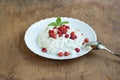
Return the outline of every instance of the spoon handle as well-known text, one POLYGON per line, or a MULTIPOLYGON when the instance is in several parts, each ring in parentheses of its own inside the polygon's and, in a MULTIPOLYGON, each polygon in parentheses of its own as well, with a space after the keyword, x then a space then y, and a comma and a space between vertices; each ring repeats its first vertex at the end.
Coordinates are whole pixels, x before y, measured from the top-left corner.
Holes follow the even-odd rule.
POLYGON ((114 55, 118 56, 119 58, 120 56, 120 54, 115 53, 114 55))
POLYGON ((113 52, 107 48, 104 49, 113 55, 120 57, 120 54, 118 54, 114 52, 113 52))

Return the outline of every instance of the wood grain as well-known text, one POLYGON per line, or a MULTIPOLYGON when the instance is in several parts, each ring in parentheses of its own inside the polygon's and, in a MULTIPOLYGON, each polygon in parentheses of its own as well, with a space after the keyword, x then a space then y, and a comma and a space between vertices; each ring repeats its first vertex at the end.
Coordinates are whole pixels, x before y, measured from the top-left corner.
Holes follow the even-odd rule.
POLYGON ((27 1, 21 0, 0 0, 0 54, 0 80, 120 80, 120 58, 111 55, 104 51, 93 51, 86 55, 76 59, 63 61, 52 60, 43 58, 32 53, 26 46, 24 42, 24 34, 27 28, 33 23, 42 19, 50 17, 59 16, 63 16, 76 18, 86 22, 87 23, 95 30, 99 41, 103 42, 107 47, 116 52, 120 54, 120 4, 120 0, 25 0, 27 1))

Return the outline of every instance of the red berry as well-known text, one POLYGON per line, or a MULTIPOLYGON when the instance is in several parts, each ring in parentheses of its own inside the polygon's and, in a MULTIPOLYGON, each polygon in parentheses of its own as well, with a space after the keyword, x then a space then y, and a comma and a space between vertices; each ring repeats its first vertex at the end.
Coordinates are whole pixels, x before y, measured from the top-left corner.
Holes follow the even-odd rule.
POLYGON ((53 35, 53 33, 49 33, 49 36, 52 37, 53 35))
POLYGON ((58 54, 59 57, 62 57, 63 55, 62 51, 61 53, 60 51, 58 54))
POLYGON ((46 53, 47 52, 46 48, 42 48, 42 52, 46 53))
POLYGON ((71 32, 70 36, 71 35, 75 35, 75 32, 71 32))
POLYGON ((66 35, 67 29, 65 28, 64 30, 64 27, 62 31, 64 35, 65 33, 66 35))
POLYGON ((56 38, 56 34, 54 33, 49 33, 49 36, 55 38, 56 38))
POLYGON ((85 37, 84 42, 88 43, 86 42, 89 42, 89 40, 90 39, 86 38, 85 37))
POLYGON ((80 52, 80 49, 79 48, 75 48, 76 53, 77 52, 80 52))
POLYGON ((78 37, 75 35, 74 38, 75 39, 78 37))
POLYGON ((56 34, 52 34, 54 35, 52 37, 56 39, 56 34))
POLYGON ((68 38, 70 36, 67 34, 65 34, 65 38, 68 38))
POLYGON ((54 30, 49 30, 49 33, 54 33, 54 30))
POLYGON ((49 37, 56 38, 56 34, 55 34, 54 30, 49 30, 49 37))
POLYGON ((75 39, 78 37, 75 35, 71 35, 70 39, 74 40, 75 39))
POLYGON ((57 29, 60 30, 62 32, 63 29, 62 26, 57 29))
POLYGON ((70 29, 70 27, 69 26, 65 26, 66 29, 70 29))
POLYGON ((69 52, 65 52, 64 55, 67 56, 71 54, 69 52))
POLYGON ((62 34, 62 33, 59 29, 57 32, 58 34, 62 34))
POLYGON ((72 36, 69 38, 73 40, 73 37, 72 36))
POLYGON ((71 35, 70 38, 71 39, 73 40, 77 38, 78 37, 74 34, 76 33, 72 31, 70 34, 71 35))

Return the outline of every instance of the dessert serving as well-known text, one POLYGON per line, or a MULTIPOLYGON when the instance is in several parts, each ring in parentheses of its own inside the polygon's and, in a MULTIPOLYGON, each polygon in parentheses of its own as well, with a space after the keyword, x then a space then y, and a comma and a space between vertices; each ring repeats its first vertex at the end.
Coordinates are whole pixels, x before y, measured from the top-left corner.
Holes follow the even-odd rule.
POLYGON ((48 18, 38 21, 33 24, 26 30, 24 38, 25 43, 28 48, 29 49, 34 53, 40 56, 51 59, 63 60, 76 58, 82 56, 86 54, 92 50, 92 48, 85 47, 85 44, 92 41, 96 41, 97 39, 95 31, 87 24, 84 22, 74 18, 62 17, 51 17, 53 18, 48 18))
POLYGON ((38 37, 38 38, 37 42, 40 49, 43 53, 46 53, 52 55, 56 55, 60 57, 65 56, 80 54, 81 49, 84 44, 90 41, 89 40, 83 33, 81 33, 80 29, 78 29, 73 26, 71 26, 73 27, 69 26, 69 22, 67 21, 62 21, 60 17, 58 17, 55 22, 53 22, 49 23, 47 27, 45 29, 41 31, 38 37))

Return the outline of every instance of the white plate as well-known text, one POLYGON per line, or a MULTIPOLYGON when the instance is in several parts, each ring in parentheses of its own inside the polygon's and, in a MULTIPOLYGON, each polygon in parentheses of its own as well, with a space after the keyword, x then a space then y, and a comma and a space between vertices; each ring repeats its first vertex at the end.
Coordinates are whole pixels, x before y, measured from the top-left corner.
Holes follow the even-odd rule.
MULTIPOLYGON (((91 49, 81 50, 80 53, 76 54, 78 55, 73 55, 60 57, 56 55, 52 55, 48 53, 45 53, 41 52, 41 50, 38 45, 37 42, 38 34, 39 36, 40 32, 46 28, 50 22, 54 22, 56 21, 56 17, 52 17, 54 18, 49 18, 41 20, 31 25, 27 30, 25 34, 25 35, 24 39, 27 46, 31 51, 40 56, 47 58, 60 60, 71 59, 79 57, 86 54, 90 51, 91 51, 91 49)), ((68 25, 71 27, 75 27, 79 29, 80 29, 81 33, 82 33, 87 37, 88 37, 90 41, 96 41, 97 39, 95 31, 87 24, 77 19, 64 17, 61 17, 62 21, 68 21, 69 23, 68 25)))

